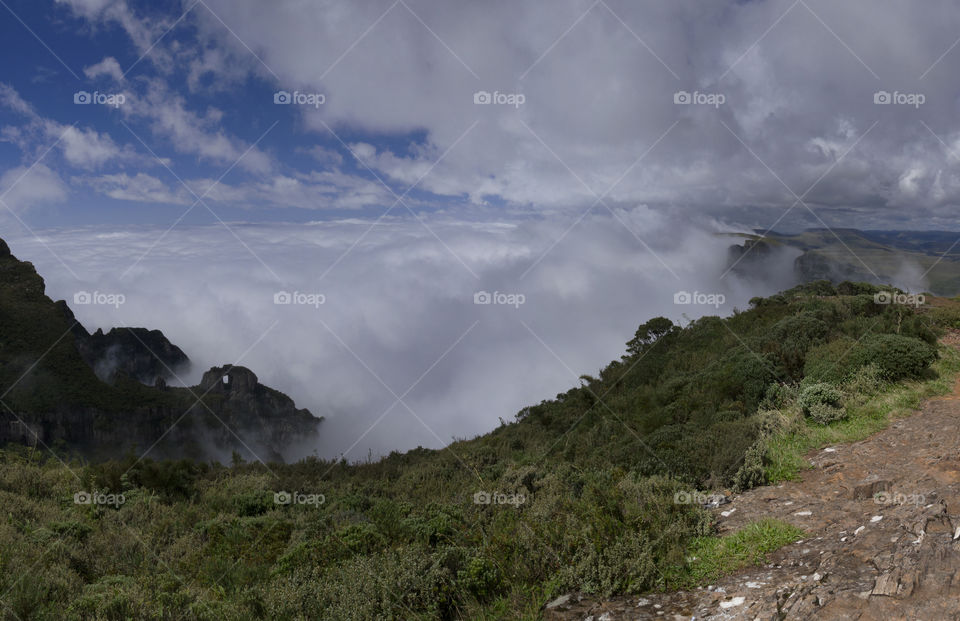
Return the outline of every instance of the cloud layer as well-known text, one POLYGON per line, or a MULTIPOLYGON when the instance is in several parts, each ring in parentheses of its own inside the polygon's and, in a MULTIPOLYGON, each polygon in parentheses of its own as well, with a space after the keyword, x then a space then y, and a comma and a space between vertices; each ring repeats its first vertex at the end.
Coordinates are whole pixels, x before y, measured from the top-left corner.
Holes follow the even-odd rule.
POLYGON ((486 432, 521 409, 575 385, 580 374, 594 372, 623 352, 637 325, 660 313, 676 320, 727 311, 759 292, 768 292, 785 283, 746 284, 729 277, 717 284, 728 242, 703 226, 684 226, 646 210, 619 214, 630 230, 612 216, 589 216, 557 244, 553 244, 573 222, 494 221, 467 223, 443 218, 422 223, 409 219, 386 220, 371 229, 368 221, 345 221, 292 225, 179 228, 160 239, 163 230, 67 231, 9 240, 15 255, 34 261, 47 282, 49 296, 71 300, 76 291, 124 294, 123 306, 72 305, 79 319, 91 330, 121 325, 160 328, 196 362, 187 383, 215 364, 239 362, 253 369, 264 382, 288 393, 301 405, 326 418, 321 446, 293 447, 294 454, 359 457, 418 446, 440 447, 452 439, 486 432), (673 304, 675 292, 724 293, 727 302, 721 307, 673 304), (639 244, 632 231, 642 229, 660 240, 650 251, 639 244), (293 304, 275 304, 275 294, 291 293, 293 304))

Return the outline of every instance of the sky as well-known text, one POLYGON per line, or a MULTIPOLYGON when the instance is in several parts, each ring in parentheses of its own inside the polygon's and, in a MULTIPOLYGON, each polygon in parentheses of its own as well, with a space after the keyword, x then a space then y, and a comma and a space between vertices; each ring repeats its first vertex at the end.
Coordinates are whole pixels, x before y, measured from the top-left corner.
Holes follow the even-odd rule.
POLYGON ((620 353, 636 326, 657 313, 679 319, 741 307, 756 292, 773 292, 788 281, 744 282, 725 272, 725 231, 831 228, 954 230, 960 191, 957 63, 960 59, 960 10, 950 1, 847 0, 661 1, 580 0, 467 2, 458 0, 258 1, 0 0, 0 235, 46 277, 50 296, 69 300, 82 291, 124 295, 123 305, 91 304, 73 309, 88 328, 135 325, 161 328, 201 366, 240 361, 329 422, 323 455, 430 446, 488 430, 524 406, 562 391, 620 353), (673 295, 683 291, 723 296, 723 304, 674 305, 673 295), (293 304, 273 303, 286 292, 293 304))

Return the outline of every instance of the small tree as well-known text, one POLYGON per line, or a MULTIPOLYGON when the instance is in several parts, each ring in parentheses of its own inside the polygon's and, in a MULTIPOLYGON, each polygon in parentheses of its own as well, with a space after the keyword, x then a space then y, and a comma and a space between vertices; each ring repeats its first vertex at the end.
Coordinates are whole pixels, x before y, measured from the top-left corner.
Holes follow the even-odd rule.
POLYGON ((634 338, 626 344, 628 354, 632 356, 639 355, 655 342, 665 335, 675 330, 675 326, 670 319, 663 317, 656 317, 641 325, 636 332, 634 338))

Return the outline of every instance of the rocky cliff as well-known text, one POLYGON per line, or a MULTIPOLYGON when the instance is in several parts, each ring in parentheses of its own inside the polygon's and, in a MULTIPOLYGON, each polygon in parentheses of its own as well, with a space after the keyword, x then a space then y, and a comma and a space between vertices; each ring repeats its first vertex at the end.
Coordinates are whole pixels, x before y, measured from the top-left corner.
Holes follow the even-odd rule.
POLYGON ((186 457, 201 459, 229 459, 234 451, 248 460, 282 460, 284 449, 294 441, 302 442, 318 432, 320 420, 304 409, 298 409, 288 396, 260 384, 252 371, 241 367, 215 367, 206 373, 198 387, 168 387, 167 380, 185 369, 190 359, 160 332, 139 328, 119 328, 91 334, 78 322, 65 302, 55 302, 45 295, 45 284, 32 265, 12 256, 6 242, 0 242, 0 443, 17 442, 77 454, 94 459, 116 457, 130 451, 153 458, 186 457))

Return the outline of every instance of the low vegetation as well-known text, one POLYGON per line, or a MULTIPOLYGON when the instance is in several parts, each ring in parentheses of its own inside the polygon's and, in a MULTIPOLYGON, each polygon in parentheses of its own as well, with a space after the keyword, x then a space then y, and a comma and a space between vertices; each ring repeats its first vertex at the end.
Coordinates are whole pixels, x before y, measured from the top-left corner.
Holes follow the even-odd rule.
POLYGON ((605 595, 689 586, 711 580, 801 536, 786 524, 765 520, 726 538, 715 537, 710 513, 700 506, 700 491, 742 489, 797 475, 810 447, 863 437, 944 387, 960 370, 960 356, 936 343, 945 328, 957 327, 960 315, 948 301, 935 310, 874 302, 875 286, 817 282, 751 302, 751 308, 724 319, 706 316, 682 328, 661 317, 642 324, 620 358, 565 393, 522 410, 514 420, 485 435, 435 451, 419 449, 360 464, 310 459, 293 464, 158 462, 130 457, 94 465, 52 458, 44 451, 9 446, 0 453, 0 497, 7 515, 0 525, 0 613, 11 618, 152 619, 535 619, 547 600, 573 590, 605 595))

